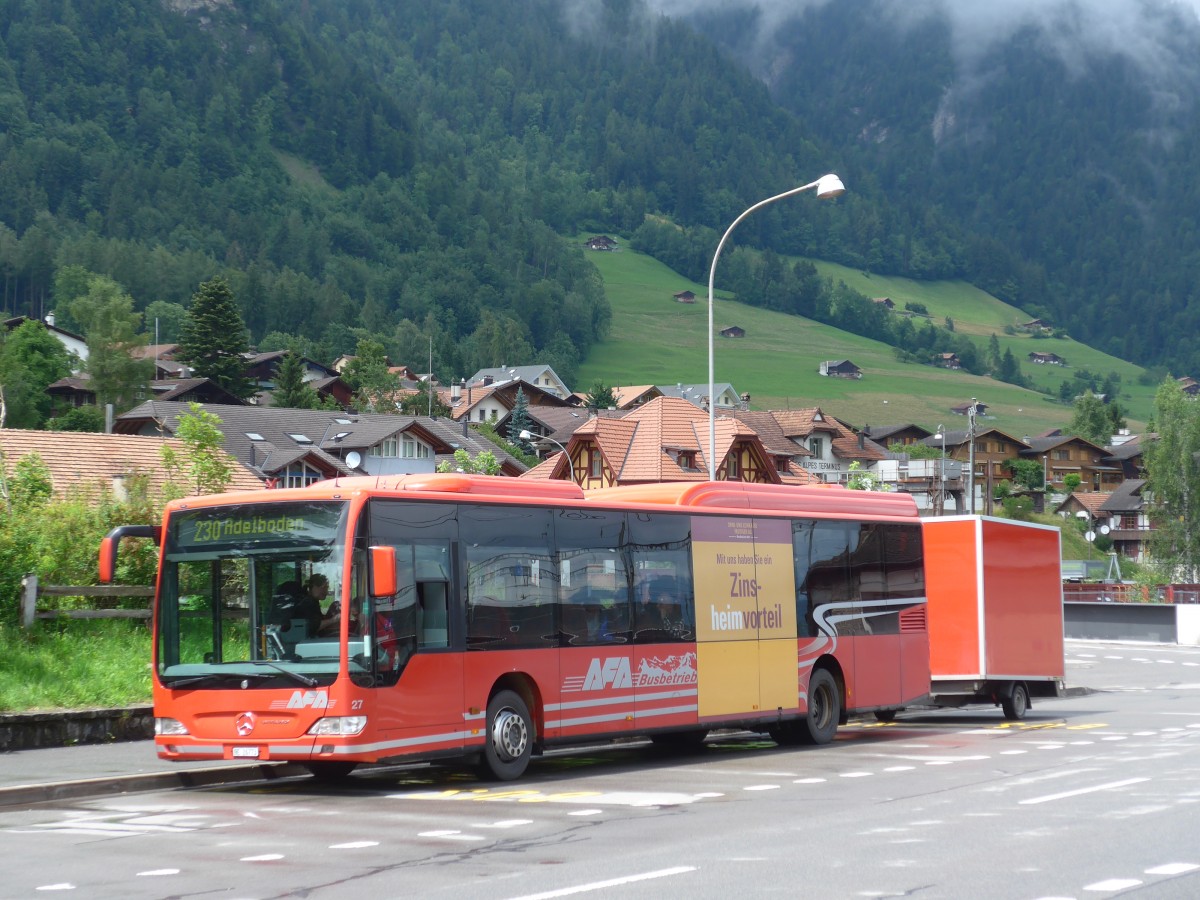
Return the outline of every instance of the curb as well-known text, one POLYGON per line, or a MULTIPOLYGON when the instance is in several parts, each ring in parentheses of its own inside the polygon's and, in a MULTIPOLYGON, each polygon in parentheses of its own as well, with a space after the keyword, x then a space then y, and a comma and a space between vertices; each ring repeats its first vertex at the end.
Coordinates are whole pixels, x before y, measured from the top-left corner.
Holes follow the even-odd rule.
POLYGON ((99 778, 41 784, 19 785, 0 788, 0 808, 54 801, 96 797, 172 788, 196 788, 252 782, 266 782, 308 775, 308 770, 299 763, 261 763, 248 766, 227 766, 166 772, 108 776, 99 778))
POLYGON ((0 752, 131 741, 152 738, 154 731, 152 706, 147 704, 126 707, 67 710, 53 710, 22 713, 0 713, 0 752))

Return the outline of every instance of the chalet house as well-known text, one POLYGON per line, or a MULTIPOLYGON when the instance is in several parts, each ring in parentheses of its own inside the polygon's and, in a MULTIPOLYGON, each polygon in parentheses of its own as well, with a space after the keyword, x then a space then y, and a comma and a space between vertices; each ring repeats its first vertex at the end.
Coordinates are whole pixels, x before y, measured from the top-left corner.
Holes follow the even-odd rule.
POLYGON ((823 376, 859 379, 863 376, 860 368, 848 360, 828 360, 820 363, 819 368, 819 374, 823 376))
POLYGON ((676 302, 688 304, 694 304, 696 298, 694 293, 688 289, 674 294, 673 298, 676 302))
MULTIPOLYGON (((85 338, 55 326, 53 313, 48 313, 44 320, 32 320, 38 321, 66 348, 69 353, 81 363, 88 359, 88 350, 85 338)), ((3 324, 6 331, 12 331, 31 318, 22 315, 5 319, 3 324)), ((81 370, 81 366, 73 364, 73 371, 77 372, 81 370)))
POLYGON ((777 410, 762 412, 739 410, 729 413, 759 432, 770 451, 779 454, 790 449, 793 463, 821 481, 844 484, 849 475, 851 463, 857 462, 864 468, 871 468, 888 456, 886 449, 864 435, 856 434, 850 426, 815 407, 798 410, 777 410), (781 435, 785 442, 779 442, 775 435, 781 435))
POLYGON ((1139 562, 1146 562, 1149 556, 1148 547, 1152 532, 1148 506, 1143 496, 1147 481, 1140 479, 1127 479, 1116 487, 1102 507, 1102 511, 1108 516, 1109 534, 1115 552, 1126 558, 1139 562))
POLYGON ((1066 360, 1055 353, 1034 351, 1028 354, 1029 361, 1040 365, 1066 365, 1066 360))
MULTIPOLYGON (((950 408, 950 412, 956 415, 968 416, 972 405, 971 401, 950 408)), ((975 400, 974 404, 977 418, 985 415, 988 405, 975 400)))
POLYGON ((141 360, 148 359, 153 360, 155 368, 154 380, 188 378, 192 376, 191 369, 185 364, 175 359, 180 346, 174 342, 165 344, 153 344, 132 348, 129 355, 133 358, 141 360))
POLYGON ((734 325, 723 329, 719 332, 721 336, 729 338, 739 338, 744 337, 746 333, 744 329, 739 326, 734 325))
MULTIPOLYGON (((526 467, 492 442, 449 420, 425 417, 323 411, 253 406, 206 405, 204 410, 218 417, 225 449, 271 487, 294 487, 341 475, 388 475, 433 472, 441 461, 453 462, 456 449, 464 449, 473 456, 488 449, 498 458, 504 475, 517 476, 526 467)), ((191 411, 188 403, 151 401, 118 417, 114 429, 117 433, 168 437, 176 432, 180 418, 191 411)))
POLYGON ((617 387, 612 388, 618 410, 631 410, 663 395, 662 391, 654 385, 636 385, 638 386, 617 387))
POLYGON ((1156 440, 1156 434, 1151 433, 1132 437, 1117 442, 1119 436, 1114 438, 1114 443, 1106 448, 1108 454, 1103 461, 1108 465, 1119 470, 1121 480, 1143 478, 1145 474, 1143 450, 1146 442, 1156 440))
POLYGON ((1033 333, 1038 333, 1051 331, 1054 326, 1048 319, 1036 318, 1023 323, 1018 327, 1022 330, 1033 333))
MULTIPOLYGON (((243 401, 219 386, 216 382, 206 378, 177 377, 150 381, 144 390, 136 392, 135 397, 139 400, 151 399, 224 404, 243 404, 243 401)), ((91 379, 88 372, 62 378, 46 387, 45 392, 57 400, 55 416, 65 409, 96 405, 96 395, 91 385, 91 379)))
POLYGON ((487 386, 498 383, 522 381, 563 399, 570 397, 571 393, 564 380, 548 365, 530 365, 526 366, 505 366, 481 369, 465 381, 468 386, 487 386))
POLYGON ((885 308, 890 311, 895 309, 895 305, 894 301, 887 297, 881 297, 879 298, 872 298, 872 302, 885 308))
POLYGON ((586 249, 597 251, 612 251, 617 249, 618 243, 616 239, 606 235, 599 235, 588 238, 585 243, 586 249))
MULTIPOLYGON (((708 408, 708 395, 709 391, 707 383, 697 384, 678 383, 674 385, 659 385, 655 386, 662 396, 669 397, 681 398, 704 410, 708 408)), ((716 395, 715 408, 719 410, 737 408, 741 403, 741 397, 730 383, 714 383, 714 390, 716 395)))
MULTIPOLYGON (((974 441, 974 472, 972 481, 977 500, 975 507, 976 512, 990 512, 992 504, 993 486, 1006 479, 1011 480, 1013 474, 1006 464, 1010 460, 1020 458, 1022 450, 1029 449, 1025 442, 998 429, 989 428, 976 431, 974 441)), ((931 436, 923 441, 926 445, 945 449, 946 458, 969 465, 971 454, 971 444, 970 431, 944 431, 944 437, 931 436)), ((971 477, 968 465, 964 465, 965 477, 971 477)))
POLYGON ((911 423, 898 425, 880 426, 864 425, 861 433, 868 439, 884 447, 889 447, 893 444, 905 445, 923 443, 925 439, 931 437, 932 433, 921 426, 911 423))
POLYGON ((539 407, 574 407, 569 400, 519 378, 514 380, 491 381, 486 377, 479 382, 465 385, 454 384, 447 388, 437 388, 438 395, 450 409, 452 420, 476 423, 491 423, 500 434, 505 434, 508 419, 516 405, 518 388, 523 393, 531 412, 539 407))
MULTIPOLYGON (((181 453, 187 450, 182 442, 170 439, 122 434, 102 434, 11 429, 0 429, 0 450, 7 476, 20 459, 34 452, 40 457, 49 471, 53 494, 60 499, 74 492, 97 495, 102 491, 109 492, 118 500, 124 499, 132 477, 144 477, 149 491, 159 495, 167 485, 167 474, 163 466, 161 451, 165 443, 181 453)), ((236 460, 232 460, 230 490, 260 490, 264 485, 256 474, 236 460)))
MULTIPOLYGON (((281 350, 260 353, 254 352, 244 354, 246 364, 243 372, 244 376, 259 386, 261 390, 269 392, 274 389, 278 375, 278 369, 289 351, 281 350)), ((306 357, 301 357, 304 368, 304 381, 310 382, 335 376, 339 374, 334 368, 325 366, 306 357)))
POLYGON ((1195 397, 1200 391, 1200 382, 1190 376, 1186 376, 1176 379, 1183 393, 1188 396, 1195 397))
MULTIPOLYGON (((703 482, 708 479, 708 415, 690 402, 676 397, 659 397, 619 418, 595 416, 577 428, 564 448, 522 477, 576 481, 586 491, 622 485, 685 481, 703 482)), ((812 478, 802 469, 788 466, 786 472, 779 471, 778 462, 752 429, 737 419, 723 414, 715 419, 717 463, 715 467, 718 480, 733 480, 757 483, 808 483, 812 478)))
POLYGON ((957 354, 951 352, 937 354, 934 359, 936 366, 951 370, 960 370, 962 367, 961 361, 957 354))
POLYGON ((1065 475, 1070 474, 1080 475, 1083 491, 1104 492, 1112 490, 1122 480, 1120 470, 1107 462, 1110 451, 1083 438, 1058 434, 1048 437, 1024 438, 1026 448, 1021 450, 1020 458, 1041 461, 1047 485, 1063 489, 1065 475))

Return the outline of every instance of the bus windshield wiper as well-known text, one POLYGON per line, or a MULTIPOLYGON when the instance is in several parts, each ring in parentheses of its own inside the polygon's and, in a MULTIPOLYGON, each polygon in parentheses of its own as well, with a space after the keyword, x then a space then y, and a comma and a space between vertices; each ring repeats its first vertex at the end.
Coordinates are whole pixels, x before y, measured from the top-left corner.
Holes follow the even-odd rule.
POLYGON ((292 678, 302 684, 309 687, 316 686, 319 682, 315 679, 309 677, 297 672, 285 668, 269 660, 254 660, 252 664, 263 666, 268 666, 292 678))

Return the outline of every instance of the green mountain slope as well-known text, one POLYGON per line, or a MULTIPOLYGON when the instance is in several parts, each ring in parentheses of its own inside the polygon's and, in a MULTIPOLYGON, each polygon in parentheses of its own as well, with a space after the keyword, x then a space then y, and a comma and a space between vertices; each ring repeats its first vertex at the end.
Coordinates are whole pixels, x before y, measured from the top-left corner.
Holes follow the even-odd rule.
MULTIPOLYGON (((989 405, 987 423, 1020 437, 1067 425, 1072 409, 1035 392, 981 377, 897 360, 892 347, 799 317, 751 307, 722 297, 719 291, 714 309, 714 331, 736 324, 747 331, 743 338, 715 337, 715 379, 750 395, 754 409, 819 406, 857 425, 916 422, 932 430, 940 423, 950 429, 965 428, 965 422, 948 410, 975 397, 989 405), (819 376, 817 370, 822 359, 852 359, 865 373, 860 381, 819 376)), ((596 379, 611 385, 707 383, 707 286, 687 280, 650 257, 632 250, 588 253, 588 259, 600 270, 613 317, 609 335, 597 343, 580 367, 578 386, 585 390, 596 379), (672 295, 687 289, 698 296, 695 304, 679 304, 672 295)), ((933 315, 952 314, 963 330, 985 343, 991 328, 1002 328, 1018 311, 964 282, 922 282, 865 275, 827 263, 816 263, 824 276, 844 279, 856 289, 873 296, 891 296, 901 309, 905 300, 924 303, 933 315)), ((1008 338, 1012 346, 1061 347, 1062 355, 1121 372, 1124 386, 1140 389, 1120 400, 1129 407, 1131 428, 1145 422, 1153 389, 1137 385, 1138 368, 1075 342, 1008 338)))

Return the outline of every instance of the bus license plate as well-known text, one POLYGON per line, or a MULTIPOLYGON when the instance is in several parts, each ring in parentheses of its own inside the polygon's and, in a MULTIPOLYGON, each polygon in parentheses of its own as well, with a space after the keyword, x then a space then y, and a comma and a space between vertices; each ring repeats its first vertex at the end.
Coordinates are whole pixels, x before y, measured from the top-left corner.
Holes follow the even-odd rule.
POLYGON ((235 758, 258 758, 260 755, 260 748, 256 746, 236 746, 232 748, 232 756, 235 758))

